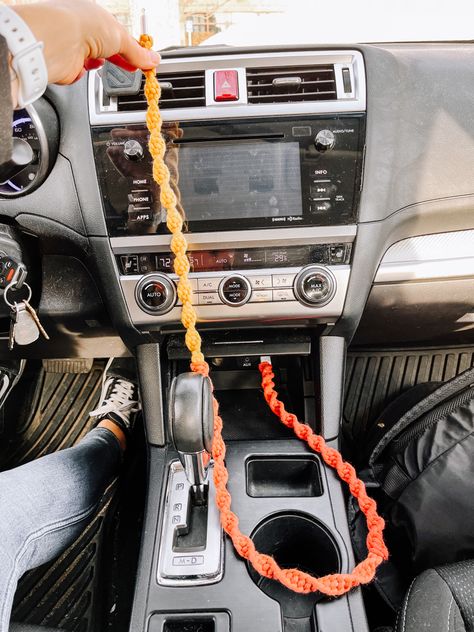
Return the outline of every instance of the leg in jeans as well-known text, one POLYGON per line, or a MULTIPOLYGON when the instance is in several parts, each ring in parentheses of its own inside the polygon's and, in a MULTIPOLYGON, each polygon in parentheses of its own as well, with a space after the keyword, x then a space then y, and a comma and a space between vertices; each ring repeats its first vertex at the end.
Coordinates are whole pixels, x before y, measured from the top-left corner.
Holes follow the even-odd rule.
POLYGON ((111 431, 104 427, 96 427, 76 446, 44 457, 17 468, 0 473, 0 632, 8 632, 12 603, 18 580, 26 571, 49 561, 62 552, 79 534, 100 500, 107 485, 118 470, 122 453, 118 440, 111 431))

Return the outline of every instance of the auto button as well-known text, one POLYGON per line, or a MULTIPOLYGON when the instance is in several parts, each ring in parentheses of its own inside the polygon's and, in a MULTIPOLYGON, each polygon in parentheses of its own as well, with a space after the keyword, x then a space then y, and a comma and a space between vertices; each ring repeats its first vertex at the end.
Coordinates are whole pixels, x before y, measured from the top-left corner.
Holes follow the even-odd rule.
POLYGON ((155 315, 160 315, 166 313, 173 307, 176 302, 176 290, 174 285, 166 276, 159 274, 151 274, 142 278, 136 287, 136 299, 141 308, 147 313, 155 315))

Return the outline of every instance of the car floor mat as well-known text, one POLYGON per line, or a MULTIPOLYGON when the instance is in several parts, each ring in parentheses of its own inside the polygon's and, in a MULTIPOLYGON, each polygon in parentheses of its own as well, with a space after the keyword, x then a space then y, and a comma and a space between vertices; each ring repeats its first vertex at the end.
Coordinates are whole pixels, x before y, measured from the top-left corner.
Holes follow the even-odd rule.
MULTIPOLYGON (((109 485, 94 515, 80 536, 55 560, 25 574, 19 582, 12 611, 12 621, 52 627, 73 632, 93 632, 110 626, 110 611, 117 610, 111 591, 118 592, 123 588, 115 586, 110 570, 117 567, 117 547, 126 548, 117 542, 120 500, 123 495, 120 490, 122 477, 129 475, 126 463, 119 478, 109 485)), ((25 372, 10 399, 9 411, 4 416, 4 438, 0 443, 0 469, 5 470, 75 444, 95 425, 88 413, 96 407, 100 394, 105 363, 96 361, 88 373, 62 373, 46 371, 43 365, 35 365, 25 372), (27 407, 27 411, 18 408, 21 401, 21 408, 27 407)), ((112 616, 114 630, 127 629, 129 611, 118 622, 116 613, 112 616)), ((133 584, 126 589, 133 595, 133 584)), ((134 577, 133 568, 128 577, 134 577)))
POLYGON ((392 349, 351 349, 348 354, 346 368, 343 433, 348 442, 362 440, 371 424, 375 422, 387 405, 399 395, 411 387, 421 383, 435 381, 444 382, 461 373, 474 364, 474 347, 461 347, 433 348, 392 349))

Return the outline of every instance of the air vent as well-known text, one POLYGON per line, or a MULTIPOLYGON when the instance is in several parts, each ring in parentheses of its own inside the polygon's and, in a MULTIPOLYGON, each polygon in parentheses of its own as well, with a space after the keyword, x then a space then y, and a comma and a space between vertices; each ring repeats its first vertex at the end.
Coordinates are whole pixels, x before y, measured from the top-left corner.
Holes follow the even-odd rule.
MULTIPOLYGON (((159 81, 162 89, 160 104, 161 109, 202 107, 206 105, 205 92, 205 75, 204 71, 189 72, 162 74, 157 75, 159 81)), ((135 111, 146 110, 146 103, 144 95, 144 78, 139 91, 137 95, 118 96, 117 101, 117 111, 135 111)))
POLYGON ((247 68, 247 80, 248 102, 252 104, 271 103, 284 103, 309 101, 332 100, 337 99, 334 65, 277 67, 267 68, 247 68))

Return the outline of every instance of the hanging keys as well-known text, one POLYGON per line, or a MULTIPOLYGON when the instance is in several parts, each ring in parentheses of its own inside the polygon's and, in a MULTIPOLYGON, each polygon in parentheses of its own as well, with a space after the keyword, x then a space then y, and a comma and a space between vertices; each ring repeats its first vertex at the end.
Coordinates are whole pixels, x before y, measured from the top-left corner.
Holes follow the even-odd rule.
POLYGON ((19 289, 14 280, 5 290, 3 297, 6 304, 10 307, 11 312, 11 321, 9 337, 9 349, 12 350, 15 344, 22 346, 28 345, 36 341, 41 334, 45 339, 49 340, 49 336, 42 325, 36 312, 30 303, 32 292, 30 286, 23 281, 21 285, 26 288, 28 294, 26 298, 20 301, 10 301, 8 295, 10 290, 19 289))
POLYGON ((12 323, 9 341, 10 343, 10 350, 12 349, 14 344, 25 346, 34 342, 39 338, 40 330, 36 322, 31 313, 27 308, 24 301, 16 303, 12 312, 12 323))

